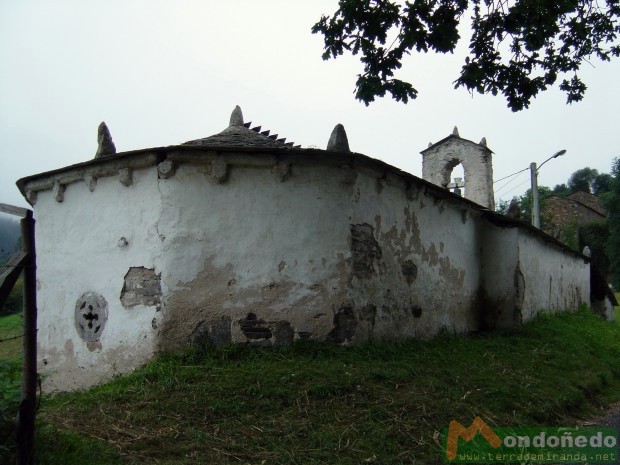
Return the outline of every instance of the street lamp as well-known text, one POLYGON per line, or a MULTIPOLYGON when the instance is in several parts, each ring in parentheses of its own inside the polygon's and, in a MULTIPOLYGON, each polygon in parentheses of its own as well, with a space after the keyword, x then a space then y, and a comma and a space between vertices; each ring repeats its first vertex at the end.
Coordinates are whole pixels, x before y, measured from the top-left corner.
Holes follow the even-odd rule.
POLYGON ((539 198, 538 192, 537 177, 538 171, 544 164, 552 159, 556 158, 565 154, 566 150, 563 149, 557 152, 542 163, 540 165, 538 168, 535 162, 532 162, 530 166, 531 176, 532 207, 531 212, 531 217, 532 225, 536 227, 536 228, 540 228, 539 198))

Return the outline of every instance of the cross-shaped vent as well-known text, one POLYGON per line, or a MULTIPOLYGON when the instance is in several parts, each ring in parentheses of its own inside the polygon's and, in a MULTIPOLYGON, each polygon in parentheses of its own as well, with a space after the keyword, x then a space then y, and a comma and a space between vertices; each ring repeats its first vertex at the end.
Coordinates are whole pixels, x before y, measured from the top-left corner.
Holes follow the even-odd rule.
POLYGON ((87 292, 80 297, 76 303, 75 312, 75 326, 81 338, 88 342, 99 340, 108 316, 108 311, 107 302, 103 296, 93 292, 87 292))

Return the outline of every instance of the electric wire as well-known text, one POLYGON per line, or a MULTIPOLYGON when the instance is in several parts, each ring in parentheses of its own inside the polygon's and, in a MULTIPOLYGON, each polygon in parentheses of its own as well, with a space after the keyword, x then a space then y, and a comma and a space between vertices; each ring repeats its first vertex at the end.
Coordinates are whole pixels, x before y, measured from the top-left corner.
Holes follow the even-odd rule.
POLYGON ((516 181, 521 177, 517 176, 512 179, 496 189, 494 193, 499 194, 499 192, 512 183, 516 181))
POLYGON ((503 192, 503 197, 504 196, 517 189, 523 185, 530 181, 531 180, 525 180, 520 184, 516 186, 512 189, 504 193, 503 192))
POLYGON ((523 169, 514 173, 499 179, 494 181, 494 184, 498 182, 513 176, 529 169, 531 168, 527 167, 523 169))

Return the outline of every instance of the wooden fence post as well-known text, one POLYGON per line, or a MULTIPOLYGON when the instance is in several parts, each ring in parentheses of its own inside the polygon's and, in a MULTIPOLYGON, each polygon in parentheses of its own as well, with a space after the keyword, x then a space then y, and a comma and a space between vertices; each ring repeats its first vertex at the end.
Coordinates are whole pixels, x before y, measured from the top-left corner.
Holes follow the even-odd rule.
POLYGON ((17 465, 34 465, 34 441, 37 377, 37 357, 36 352, 37 320, 36 283, 35 225, 32 210, 27 210, 26 215, 21 221, 21 231, 24 250, 27 255, 24 271, 24 328, 21 396, 16 423, 17 455, 17 465))

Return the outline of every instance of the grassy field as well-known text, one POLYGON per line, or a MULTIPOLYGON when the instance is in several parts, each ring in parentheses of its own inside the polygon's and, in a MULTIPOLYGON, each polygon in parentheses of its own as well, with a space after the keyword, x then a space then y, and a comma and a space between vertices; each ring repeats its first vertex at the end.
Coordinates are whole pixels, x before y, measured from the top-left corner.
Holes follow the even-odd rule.
POLYGON ((0 316, 0 340, 4 342, 0 342, 0 360, 13 360, 18 358, 21 356, 22 344, 22 338, 20 337, 23 333, 23 318, 22 314, 13 314, 15 315, 4 316, 0 316))
POLYGON ((588 311, 542 318, 510 334, 480 334, 465 338, 445 336, 428 342, 415 341, 350 348, 317 344, 298 344, 283 349, 258 349, 241 346, 219 348, 199 347, 183 354, 161 356, 141 370, 91 390, 44 399, 39 415, 38 464, 95 464, 148 463, 171 464, 363 464, 434 464, 443 462, 442 431, 453 418, 468 425, 477 414, 494 426, 574 425, 594 415, 602 414, 607 403, 620 399, 620 324, 605 322, 588 311))
POLYGON ((0 464, 4 463, 3 458, 8 458, 14 419, 19 399, 19 385, 21 365, 21 355, 22 341, 21 337, 13 338, 22 334, 23 319, 20 313, 12 315, 0 317, 0 353, 0 464))

